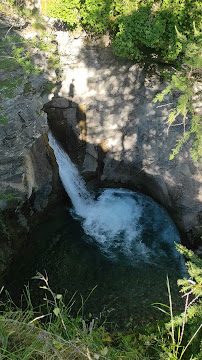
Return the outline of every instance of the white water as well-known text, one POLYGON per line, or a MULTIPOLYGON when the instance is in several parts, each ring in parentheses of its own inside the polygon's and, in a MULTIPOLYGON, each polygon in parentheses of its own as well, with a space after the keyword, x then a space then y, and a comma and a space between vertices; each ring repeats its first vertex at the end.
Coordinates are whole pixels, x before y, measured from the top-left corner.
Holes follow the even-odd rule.
POLYGON ((51 133, 49 133, 49 143, 53 150, 59 167, 59 174, 64 187, 71 200, 75 210, 76 214, 82 217, 85 212, 86 207, 93 203, 93 199, 91 198, 90 194, 87 190, 84 182, 82 178, 81 178, 77 169, 71 161, 69 157, 60 146, 51 133))
POLYGON ((59 168, 59 173, 64 187, 72 202, 73 208, 72 214, 80 220, 87 237, 87 241, 92 241, 97 243, 101 249, 108 257, 115 258, 122 256, 127 257, 134 265, 141 262, 148 263, 159 264, 163 261, 175 259, 180 257, 174 246, 174 242, 179 242, 179 236, 175 227, 172 221, 164 209, 147 196, 124 189, 103 189, 95 201, 95 194, 91 194, 87 189, 85 184, 78 171, 68 156, 50 133, 49 138, 50 145, 53 149, 59 168))

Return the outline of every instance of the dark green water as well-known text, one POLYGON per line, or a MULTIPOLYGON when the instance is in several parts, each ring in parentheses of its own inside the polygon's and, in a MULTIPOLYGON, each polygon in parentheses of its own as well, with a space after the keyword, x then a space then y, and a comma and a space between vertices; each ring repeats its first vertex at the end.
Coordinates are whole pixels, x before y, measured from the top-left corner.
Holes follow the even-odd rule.
POLYGON ((150 304, 157 302, 168 304, 166 280, 167 273, 169 276, 174 306, 174 310, 178 311, 183 308, 183 304, 178 292, 177 279, 181 276, 177 267, 172 268, 167 265, 159 267, 153 264, 140 263, 137 268, 123 259, 115 260, 107 258, 96 244, 85 241, 85 234, 78 220, 73 219, 66 206, 60 205, 51 212, 44 223, 39 226, 27 241, 18 258, 12 266, 6 281, 6 286, 15 300, 19 299, 23 286, 29 282, 32 299, 35 306, 43 302, 44 290, 39 289, 40 282, 31 279, 38 271, 42 273, 47 272, 52 290, 57 293, 63 293, 67 290, 66 298, 67 302, 76 291, 75 302, 72 312, 72 316, 77 312, 81 305, 81 295, 85 299, 93 288, 97 286, 84 306, 84 314, 87 318, 90 312, 93 317, 115 323, 120 329, 124 329, 129 322, 133 325, 141 326, 165 317, 162 313, 150 304))

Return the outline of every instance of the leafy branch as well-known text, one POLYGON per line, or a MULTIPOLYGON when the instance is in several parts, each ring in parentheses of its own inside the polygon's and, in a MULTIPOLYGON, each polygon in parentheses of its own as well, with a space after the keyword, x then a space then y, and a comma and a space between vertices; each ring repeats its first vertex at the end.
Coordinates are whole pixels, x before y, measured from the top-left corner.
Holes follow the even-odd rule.
POLYGON ((170 157, 170 161, 178 154, 182 146, 190 137, 192 133, 195 137, 192 147, 192 158, 196 161, 202 159, 202 113, 196 108, 200 99, 202 90, 202 50, 201 52, 202 44, 202 32, 196 30, 195 24, 193 24, 194 30, 194 37, 190 39, 186 38, 186 36, 181 34, 176 28, 177 35, 183 43, 183 50, 184 52, 183 63, 180 70, 175 72, 172 76, 170 84, 159 94, 153 99, 154 103, 163 101, 166 96, 173 93, 176 90, 180 92, 177 103, 174 109, 171 110, 168 116, 167 122, 168 126, 168 131, 171 126, 176 126, 183 125, 183 135, 178 139, 170 157))

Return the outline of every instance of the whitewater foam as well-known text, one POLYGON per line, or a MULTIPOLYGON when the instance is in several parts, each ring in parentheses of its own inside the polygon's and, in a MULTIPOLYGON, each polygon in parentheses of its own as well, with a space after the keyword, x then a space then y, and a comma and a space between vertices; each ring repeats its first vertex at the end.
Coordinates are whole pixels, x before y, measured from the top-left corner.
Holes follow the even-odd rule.
POLYGON ((73 204, 72 215, 80 220, 83 228, 87 236, 88 241, 96 242, 104 253, 109 257, 116 258, 122 255, 126 256, 134 264, 142 262, 157 264, 168 261, 173 258, 180 258, 181 256, 175 249, 174 242, 179 242, 180 239, 176 228, 165 209, 156 203, 147 196, 124 189, 102 189, 95 201, 95 194, 91 194, 88 190, 76 167, 71 161, 69 157, 49 132, 49 142, 54 151, 55 156, 59 167, 59 172, 63 185, 73 204))

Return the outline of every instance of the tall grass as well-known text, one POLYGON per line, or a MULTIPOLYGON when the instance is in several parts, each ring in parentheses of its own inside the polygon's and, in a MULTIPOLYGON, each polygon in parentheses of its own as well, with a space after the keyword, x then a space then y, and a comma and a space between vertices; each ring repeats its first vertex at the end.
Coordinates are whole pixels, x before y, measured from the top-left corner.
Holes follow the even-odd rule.
MULTIPOLYGON (((121 359, 136 360, 202 360, 202 349, 200 341, 202 310, 201 306, 202 284, 202 262, 191 252, 181 248, 190 260, 187 264, 190 277, 178 281, 182 287, 181 291, 185 300, 185 305, 183 313, 179 315, 174 315, 170 284, 167 277, 168 297, 168 304, 157 303, 153 305, 165 312, 166 318, 163 323, 143 328, 136 328, 123 332, 116 331, 110 332, 105 329, 103 323, 99 323, 91 317, 87 320, 83 315, 83 310, 87 299, 82 299, 80 309, 75 317, 71 317, 71 311, 74 305, 74 296, 65 304, 62 294, 54 293, 50 286, 47 274, 36 273, 35 279, 40 282, 40 287, 44 294, 44 304, 37 309, 33 307, 29 287, 25 287, 23 298, 26 302, 25 308, 16 306, 3 287, 0 291, 0 295, 5 297, 0 303, 0 360, 47 360, 86 359, 93 360, 106 359, 117 360, 121 359)), ((93 289, 89 295, 93 297, 93 289)))
MULTIPOLYGON (((182 345, 185 332, 185 325, 187 321, 188 315, 188 309, 195 301, 199 299, 198 295, 193 298, 189 303, 190 294, 194 292, 191 290, 182 297, 186 298, 185 303, 184 311, 181 315, 181 321, 178 325, 176 319, 173 314, 173 304, 169 280, 167 276, 167 285, 169 302, 169 306, 165 304, 159 303, 154 304, 157 308, 167 314, 170 318, 170 322, 168 322, 166 327, 170 330, 168 334, 169 334, 171 341, 166 343, 167 345, 164 344, 164 351, 169 355, 168 359, 176 360, 180 360, 184 358, 183 356, 197 335, 200 331, 202 327, 202 323, 199 324, 189 340, 185 340, 184 346, 182 345)), ((163 337, 159 338, 162 342, 163 337)))

